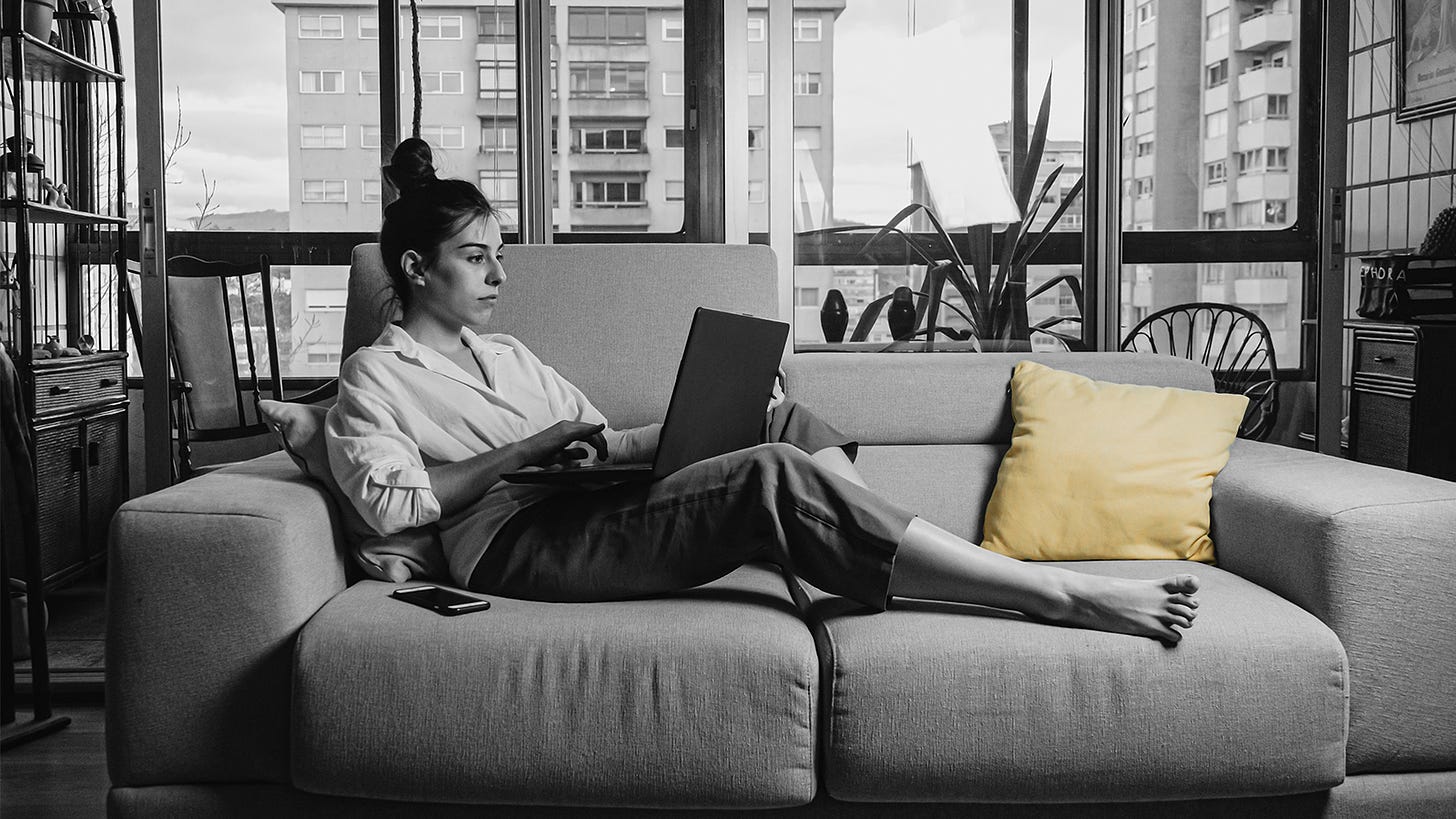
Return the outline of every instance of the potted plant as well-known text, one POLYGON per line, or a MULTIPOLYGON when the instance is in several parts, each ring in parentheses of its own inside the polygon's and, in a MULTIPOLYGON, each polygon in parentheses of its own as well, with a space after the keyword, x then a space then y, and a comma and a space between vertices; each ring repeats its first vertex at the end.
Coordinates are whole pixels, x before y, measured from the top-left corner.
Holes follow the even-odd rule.
MULTIPOLYGON (((975 350, 1031 351, 1031 335, 1039 332, 1058 339, 1075 351, 1084 347, 1080 336, 1061 333, 1051 328, 1065 322, 1081 322, 1082 284, 1075 276, 1059 275, 1027 294, 1026 265, 1083 189, 1083 180, 1080 176, 1042 229, 1032 229, 1046 193, 1055 185, 1063 166, 1053 168, 1033 198, 1033 189, 1045 146, 1051 99, 1051 82, 1049 76, 1023 165, 1016 177, 1014 197, 1022 218, 1007 227, 1000 257, 993 270, 993 235, 991 225, 977 225, 966 228, 968 252, 963 256, 933 210, 920 202, 905 206, 867 241, 860 252, 868 254, 889 235, 895 234, 926 269, 920 291, 900 287, 896 293, 876 299, 866 306, 849 340, 864 341, 883 308, 890 302, 903 314, 912 298, 916 306, 913 323, 902 319, 894 322, 895 346, 923 337, 925 350, 934 349, 937 334, 956 341, 969 341, 975 350), (1079 314, 1075 316, 1057 316, 1029 327, 1026 302, 1061 283, 1070 288, 1079 314), (929 237, 911 236, 900 229, 900 225, 919 212, 925 214, 932 229, 929 237), (941 324, 943 307, 960 314, 963 329, 941 324), (965 311, 944 299, 946 285, 953 287, 965 303, 965 311)), ((831 228, 835 232, 864 228, 831 228)))

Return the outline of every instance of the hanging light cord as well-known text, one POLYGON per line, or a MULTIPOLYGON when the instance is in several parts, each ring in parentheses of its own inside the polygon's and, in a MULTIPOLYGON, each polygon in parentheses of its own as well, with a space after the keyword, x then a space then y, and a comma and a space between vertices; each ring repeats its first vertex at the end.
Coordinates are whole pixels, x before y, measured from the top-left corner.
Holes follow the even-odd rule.
POLYGON ((419 139, 421 127, 422 93, 420 60, 419 55, 419 14, 416 0, 410 0, 410 6, 412 25, 412 36, 411 40, 412 50, 413 102, 412 136, 419 139))

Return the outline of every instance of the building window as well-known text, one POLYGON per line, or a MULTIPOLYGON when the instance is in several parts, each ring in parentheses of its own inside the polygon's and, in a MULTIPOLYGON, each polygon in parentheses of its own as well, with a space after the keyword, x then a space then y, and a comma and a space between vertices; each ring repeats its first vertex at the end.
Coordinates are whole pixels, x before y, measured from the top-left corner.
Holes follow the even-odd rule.
POLYGON ((796 126, 793 131, 793 146, 795 150, 819 150, 822 145, 822 131, 820 127, 814 126, 796 126))
POLYGON ((680 96, 684 94, 684 77, 683 72, 677 71, 667 71, 662 73, 662 93, 667 96, 680 96))
POLYGON ((1135 110, 1139 113, 1150 111, 1154 108, 1155 102, 1155 89, 1148 89, 1143 91, 1137 92, 1135 99, 1135 110))
POLYGON ((432 146, 444 149, 460 149, 464 147, 464 126, 452 125, 422 125, 420 129, 420 138, 432 146))
POLYGON ((573 133, 573 149, 591 153, 599 152, 614 153, 634 153, 643 151, 643 130, 639 128, 574 128, 573 133))
MULTIPOLYGON (((581 63, 570 66, 570 95, 577 98, 640 98, 646 96, 646 63, 581 63)), ((681 72, 677 72, 679 87, 681 83, 681 72)))
POLYGON ((1225 8, 1207 15, 1206 22, 1206 32, 1205 39, 1210 40, 1227 35, 1229 31, 1229 10, 1225 8))
POLYGON ((821 94, 822 75, 817 72, 800 72, 794 74, 794 96, 817 96, 821 94))
POLYGON ((1281 94, 1267 95, 1266 115, 1272 119, 1287 119, 1289 115, 1289 96, 1281 94))
POLYGON ((1245 73, 1258 70, 1267 67, 1283 67, 1286 62, 1286 52, 1282 50, 1268 55, 1254 55, 1244 66, 1241 73, 1245 73))
POLYGON ((1246 151, 1240 151, 1235 154, 1237 173, 1243 175, 1258 172, 1263 169, 1264 155, 1264 149, 1255 149, 1246 151))
POLYGON ((423 94, 463 94, 463 71, 439 71, 437 72, 421 72, 420 79, 421 90, 423 94))
MULTIPOLYGON (((341 349, 331 350, 321 349, 329 345, 309 344, 306 353, 306 364, 313 365, 340 364, 341 360, 341 349)), ((338 348, 338 345, 331 345, 338 348)))
POLYGON ((381 180, 377 179, 363 179, 361 189, 361 201, 365 203, 377 203, 382 201, 382 193, 381 180))
MULTIPOLYGON (((519 147, 519 135, 518 126, 512 122, 508 124, 502 123, 481 124, 481 151, 517 151, 519 147)), ((553 137, 553 151, 555 146, 553 137)))
MULTIPOLYGON (((419 15, 419 39, 424 40, 455 40, 462 39, 463 25, 461 16, 455 15, 419 15)), ((410 31, 412 24, 402 24, 402 31, 410 31)))
POLYGON ((325 179, 304 179, 302 183, 302 201, 306 203, 347 203, 347 185, 346 180, 325 179))
POLYGON ((1153 154, 1154 147, 1154 143, 1151 137, 1146 138, 1139 138, 1136 144, 1136 157, 1145 157, 1153 154))
POLYGON ((1136 68, 1139 70, 1151 69, 1154 65, 1155 55, 1155 46, 1147 46, 1137 50, 1136 55, 1136 68))
POLYGON ((820 303, 820 289, 816 287, 795 287, 795 305, 801 307, 817 307, 820 303))
POLYGON ((343 17, 339 15, 323 15, 301 14, 299 18, 299 38, 304 39, 343 39, 343 17))
POLYGON ((642 183, 638 181, 579 181, 574 184, 575 194, 574 201, 575 207, 638 207, 646 204, 642 194, 642 183))
POLYGON ((668 149, 682 149, 684 145, 684 129, 681 127, 664 127, 664 147, 668 149))
POLYGON ((478 38, 484 40, 515 40, 517 31, 514 7, 482 7, 477 9, 478 38))
POLYGON ((1135 16, 1137 25, 1141 25, 1152 21, 1156 17, 1155 0, 1150 0, 1142 3, 1136 7, 1135 16))
POLYGON ((666 201, 684 201, 684 180, 665 180, 665 197, 666 201))
POLYGON ((361 16, 358 20, 358 38, 366 40, 378 40, 378 19, 374 16, 361 16))
POLYGON ((1226 58, 1213 64, 1206 66, 1206 87, 1211 88, 1226 84, 1228 80, 1228 62, 1226 58))
POLYGON ((625 8, 583 8, 570 10, 568 20, 568 35, 571 42, 623 42, 646 41, 646 10, 625 8))
POLYGON ((1235 203, 1234 209, 1235 226, 1244 227, 1261 224, 1263 220, 1263 202, 1256 202, 1235 203))
POLYGON ((681 17, 664 17, 662 20, 662 40, 669 42, 679 42, 684 40, 684 24, 681 17))
POLYGON ((341 312, 345 310, 347 299, 347 289, 343 288, 314 289, 310 288, 305 291, 305 310, 319 312, 341 312))
POLYGON ((1226 172, 1226 165, 1223 159, 1205 164, 1205 179, 1207 184, 1217 184, 1225 182, 1227 177, 1226 172))
POLYGON ((344 72, 340 70, 322 70, 320 71, 300 71, 299 78, 299 93, 304 94, 343 94, 343 80, 344 72))
POLYGON ((359 94, 379 94, 379 76, 378 72, 360 72, 359 85, 359 94))
POLYGON ((1210 139, 1225 136, 1227 132, 1227 110, 1221 110, 1205 116, 1205 137, 1210 139))
POLYGON ((766 186, 764 180, 749 180, 748 185, 748 202, 751 204, 758 204, 766 202, 766 186))
POLYGON ((1225 263, 1207 263, 1200 265, 1202 272, 1202 281, 1206 284, 1212 284, 1223 283, 1225 276, 1225 263))
POLYGON ((479 62, 479 99, 514 99, 517 95, 517 79, 516 62, 479 62))
POLYGON ((1240 124, 1245 124, 1263 118, 1264 108, 1263 98, 1256 97, 1238 102, 1236 108, 1236 115, 1240 124))
POLYGON ((1278 148, 1268 148, 1266 155, 1266 168, 1269 170, 1288 170, 1288 149, 1280 147, 1278 148))
POLYGON ((750 16, 747 20, 747 38, 749 42, 763 42, 765 39, 765 17, 750 16))
POLYGON ((748 129, 748 149, 753 150, 762 149, 766 147, 766 128, 763 126, 750 126, 748 129))
POLYGON ((340 149, 346 147, 345 125, 301 125, 300 147, 304 149, 340 149))
POLYGON ((380 148, 381 134, 380 126, 374 125, 363 125, 360 129, 360 138, 359 147, 367 149, 376 149, 380 148))
POLYGON ((506 171, 488 171, 480 171, 479 178, 479 186, 482 192, 493 205, 514 204, 519 200, 519 188, 517 178, 514 172, 506 171))
POLYGON ((1136 198, 1141 199, 1150 198, 1153 194, 1153 177, 1143 177, 1135 180, 1134 190, 1136 198))
POLYGON ((749 72, 747 76, 747 90, 748 96, 764 96, 766 91, 765 76, 765 72, 749 72))
POLYGON ((1226 211, 1218 210, 1220 211, 1205 212, 1203 215, 1203 227, 1206 229, 1223 229, 1227 227, 1226 211))
POLYGON ((822 19, 816 18, 795 18, 794 23, 794 41, 799 42, 818 42, 822 40, 822 19))

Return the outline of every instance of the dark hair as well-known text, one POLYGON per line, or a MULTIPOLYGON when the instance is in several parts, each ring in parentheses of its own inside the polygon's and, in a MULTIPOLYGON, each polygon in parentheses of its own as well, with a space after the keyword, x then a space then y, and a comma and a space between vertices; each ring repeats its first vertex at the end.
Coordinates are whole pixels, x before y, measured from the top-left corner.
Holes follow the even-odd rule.
POLYGON ((442 242, 474 220, 496 215, 496 210, 474 184, 460 179, 439 179, 436 175, 429 146, 421 139, 411 137, 400 142, 392 153, 390 164, 382 169, 384 176, 397 193, 399 198, 385 207, 379 237, 384 266, 389 275, 394 294, 402 309, 409 308, 412 293, 410 284, 401 265, 401 258, 407 250, 415 250, 430 264, 442 242))

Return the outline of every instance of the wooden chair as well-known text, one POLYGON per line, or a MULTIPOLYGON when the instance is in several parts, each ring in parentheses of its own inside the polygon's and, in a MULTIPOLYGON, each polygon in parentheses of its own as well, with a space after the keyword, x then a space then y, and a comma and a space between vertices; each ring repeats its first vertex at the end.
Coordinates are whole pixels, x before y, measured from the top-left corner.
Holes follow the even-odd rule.
POLYGON ((1159 353, 1179 356, 1202 363, 1212 371, 1217 392, 1247 395, 1250 402, 1239 430, 1239 437, 1262 441, 1273 429, 1278 410, 1277 371, 1275 353, 1267 326, 1256 314, 1234 305, 1199 302, 1167 307, 1148 316, 1130 331, 1119 346, 1122 351, 1159 353))

